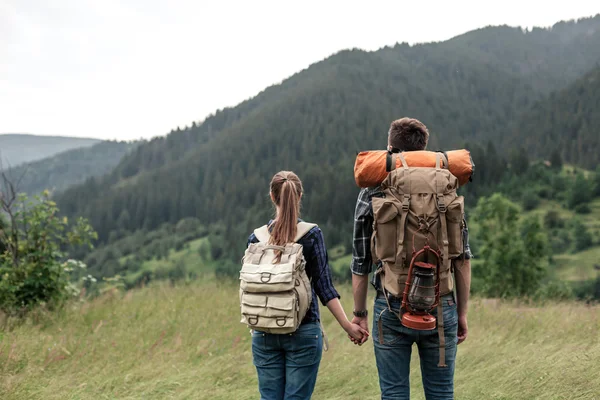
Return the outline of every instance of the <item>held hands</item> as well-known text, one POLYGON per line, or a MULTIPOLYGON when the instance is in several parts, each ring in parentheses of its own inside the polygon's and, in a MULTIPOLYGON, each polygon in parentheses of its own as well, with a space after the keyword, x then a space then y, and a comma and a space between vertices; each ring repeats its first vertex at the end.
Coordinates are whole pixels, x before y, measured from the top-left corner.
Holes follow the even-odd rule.
POLYGON ((368 317, 354 317, 346 330, 348 334, 349 339, 355 344, 360 346, 365 343, 368 339, 369 335, 368 322, 368 317))

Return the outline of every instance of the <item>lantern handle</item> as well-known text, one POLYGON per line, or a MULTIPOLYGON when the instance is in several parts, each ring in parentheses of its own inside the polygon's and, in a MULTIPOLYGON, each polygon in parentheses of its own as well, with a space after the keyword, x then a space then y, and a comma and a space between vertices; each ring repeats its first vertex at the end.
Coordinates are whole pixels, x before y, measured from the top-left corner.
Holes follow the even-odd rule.
POLYGON ((436 257, 436 273, 435 296, 435 303, 431 307, 433 308, 438 305, 439 301, 439 283, 440 275, 439 277, 441 261, 441 256, 439 252, 433 249, 428 245, 427 245, 417 252, 413 254, 409 267, 407 279, 405 283, 404 291, 402 301, 402 308, 404 308, 410 312, 414 312, 414 310, 410 307, 410 303, 408 301, 408 293, 409 295, 412 280, 414 267, 417 257, 427 252, 433 253, 436 257))

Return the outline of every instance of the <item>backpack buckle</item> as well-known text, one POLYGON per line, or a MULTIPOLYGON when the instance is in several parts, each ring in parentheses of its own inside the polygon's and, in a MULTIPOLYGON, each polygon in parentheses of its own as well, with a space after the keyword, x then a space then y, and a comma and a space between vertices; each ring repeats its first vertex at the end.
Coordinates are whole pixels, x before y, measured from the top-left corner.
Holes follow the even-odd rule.
POLYGON ((253 326, 258 324, 259 318, 258 316, 250 316, 247 318, 248 324, 253 326))
POLYGON ((445 213, 447 210, 444 200, 444 199, 443 195, 438 195, 437 198, 436 204, 439 211, 443 213, 445 213))
POLYGON ((406 212, 409 210, 410 204, 410 195, 406 194, 404 194, 404 199, 402 203, 402 210, 406 212))
POLYGON ((282 327, 284 327, 286 323, 286 317, 278 317, 276 320, 276 322, 277 326, 282 327))
POLYGON ((268 272, 264 272, 261 274, 261 278, 260 278, 262 283, 268 283, 271 279, 272 274, 268 272))

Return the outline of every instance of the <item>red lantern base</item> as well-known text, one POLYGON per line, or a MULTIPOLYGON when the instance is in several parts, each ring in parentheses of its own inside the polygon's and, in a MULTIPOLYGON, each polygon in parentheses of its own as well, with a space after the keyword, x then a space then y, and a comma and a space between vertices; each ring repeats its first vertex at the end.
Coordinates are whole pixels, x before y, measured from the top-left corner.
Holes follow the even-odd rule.
POLYGON ((406 327, 411 329, 420 330, 432 330, 436 328, 436 318, 430 314, 418 315, 412 314, 409 312, 405 312, 402 316, 401 323, 406 327))

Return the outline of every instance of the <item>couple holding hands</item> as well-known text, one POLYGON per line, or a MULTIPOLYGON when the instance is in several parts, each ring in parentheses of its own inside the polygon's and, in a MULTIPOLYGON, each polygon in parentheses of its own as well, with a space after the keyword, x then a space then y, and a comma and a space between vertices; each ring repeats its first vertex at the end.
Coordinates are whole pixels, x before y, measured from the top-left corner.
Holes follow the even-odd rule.
MULTIPOLYGON (((378 186, 362 189, 358 195, 354 219, 352 274, 354 305, 353 318, 348 320, 339 300, 340 296, 333 285, 323 234, 317 225, 304 223, 298 218, 303 190, 301 181, 294 172, 282 171, 274 176, 270 184, 270 195, 276 210, 275 218, 250 235, 241 275, 242 321, 252 329, 252 346, 253 362, 257 370, 260 395, 263 400, 311 399, 316 382, 324 340, 317 297, 329 310, 354 344, 361 346, 370 338, 369 315, 366 302, 370 271, 376 269, 372 282, 377 291, 373 314, 372 334, 382 399, 410 399, 409 378, 412 345, 416 342, 419 352, 424 390, 427 399, 454 399, 454 370, 457 345, 467 338, 467 306, 470 287, 470 252, 463 206, 454 236, 451 231, 452 218, 446 216, 446 205, 440 203, 452 193, 451 201, 456 200, 456 178, 446 172, 443 184, 434 181, 441 177, 444 161, 437 160, 437 169, 427 175, 409 174, 407 167, 398 170, 397 179, 411 179, 406 191, 406 180, 401 185, 402 193, 396 196, 393 182, 387 181, 378 186), (422 224, 426 220, 427 229, 439 234, 440 273, 436 280, 437 299, 431 314, 437 321, 433 329, 414 329, 404 326, 402 316, 407 311, 401 302, 411 258, 406 251, 405 229, 415 251, 415 241, 421 228, 411 230, 411 221, 422 224), (272 288, 284 283, 286 275, 293 280, 297 292, 307 292, 290 302, 274 293, 262 297, 265 282, 272 288), (298 321, 289 324, 285 317, 277 317, 279 311, 303 309, 298 321), (397 205, 391 218, 384 217, 388 210, 381 200, 395 197, 404 202, 397 205), (428 217, 426 198, 432 198, 437 207, 434 218, 428 217), (262 253, 271 248, 268 270, 255 268, 266 263, 262 253), (385 229, 382 220, 388 226, 390 221, 402 221, 401 228, 385 229), (429 192, 423 187, 433 187, 431 196, 422 193, 429 192), (399 253, 402 261, 396 266, 394 261, 399 253), (255 316, 251 315, 253 307, 260 307, 255 316), (430 175, 433 182, 426 182, 430 175)), ((388 134, 388 151, 397 155, 406 164, 403 153, 426 150, 429 134, 426 126, 416 119, 404 118, 392 122, 388 134)), ((449 210, 454 203, 447 203, 449 210)))

